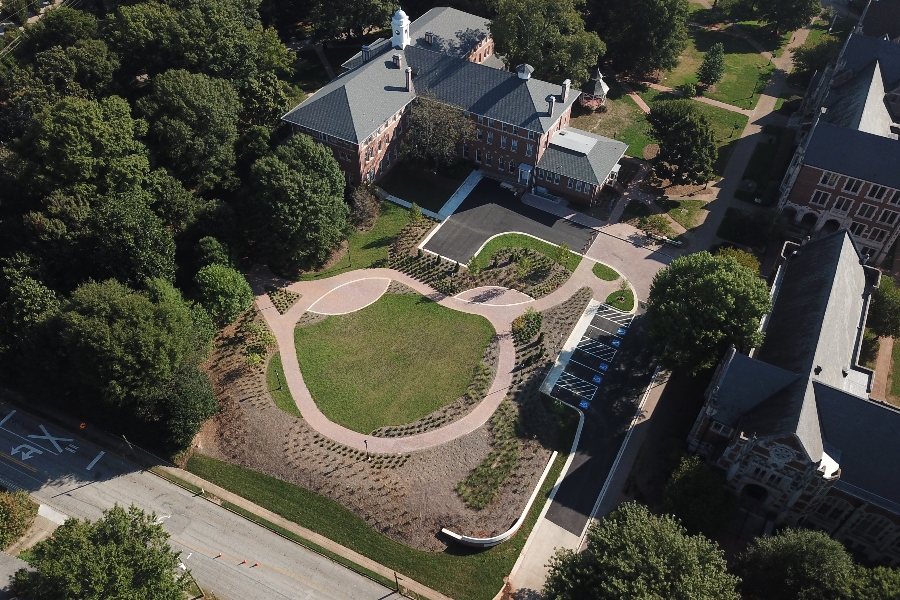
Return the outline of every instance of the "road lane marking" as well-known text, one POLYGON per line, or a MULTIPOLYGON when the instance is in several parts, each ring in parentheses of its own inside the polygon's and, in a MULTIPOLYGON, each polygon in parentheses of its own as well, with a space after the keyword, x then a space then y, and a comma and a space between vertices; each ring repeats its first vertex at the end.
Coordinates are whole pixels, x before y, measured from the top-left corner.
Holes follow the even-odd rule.
POLYGON ((14 409, 5 416, 0 423, 0 427, 2 427, 10 417, 12 417, 17 411, 14 409))
POLYGON ((4 458, 17 464, 33 472, 37 472, 37 469, 17 459, 12 456, 2 452, 0 452, 0 457, 4 458))
MULTIPOLYGON (((3 431, 21 439, 31 444, 32 440, 24 437, 6 428, 0 428, 3 431)), ((58 456, 58 454, 52 450, 44 447, 39 444, 35 444, 40 448, 45 451, 55 456, 58 456)))
POLYGON ((63 451, 62 447, 58 444, 58 441, 72 442, 74 440, 70 438, 65 438, 52 436, 47 430, 44 425, 40 424, 39 427, 44 434, 43 436, 33 435, 35 434, 29 434, 28 437, 32 439, 45 439, 51 442, 58 452, 62 452, 63 451))
POLYGON ((104 456, 105 452, 106 451, 100 451, 98 455, 94 458, 86 468, 86 470, 90 471, 100 459, 104 456))

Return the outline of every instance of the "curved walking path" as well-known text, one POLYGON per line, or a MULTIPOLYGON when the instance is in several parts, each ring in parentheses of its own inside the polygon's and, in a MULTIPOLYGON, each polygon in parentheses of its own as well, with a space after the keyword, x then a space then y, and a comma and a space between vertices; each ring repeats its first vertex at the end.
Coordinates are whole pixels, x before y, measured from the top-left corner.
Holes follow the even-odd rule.
POLYGON ((326 279, 288 283, 279 279, 263 268, 256 269, 249 278, 256 295, 256 304, 274 334, 281 356, 284 378, 302 416, 315 431, 336 442, 358 450, 382 454, 404 453, 432 448, 472 432, 486 423, 508 393, 515 364, 515 351, 511 333, 511 322, 529 307, 541 312, 566 300, 583 287, 591 287, 596 298, 602 301, 617 287, 616 282, 603 281, 592 274, 592 260, 583 260, 566 282, 551 294, 535 300, 521 293, 494 287, 470 290, 454 297, 444 296, 426 284, 401 272, 384 268, 350 271, 326 279), (376 301, 386 290, 391 279, 397 281, 448 308, 487 318, 499 336, 499 354, 497 372, 485 398, 471 411, 460 419, 443 427, 412 436, 397 438, 379 438, 353 431, 330 420, 319 409, 305 384, 295 350, 294 331, 298 320, 307 311, 329 314, 352 312, 376 301), (300 294, 301 298, 283 315, 279 314, 265 291, 267 285, 283 287, 300 294))

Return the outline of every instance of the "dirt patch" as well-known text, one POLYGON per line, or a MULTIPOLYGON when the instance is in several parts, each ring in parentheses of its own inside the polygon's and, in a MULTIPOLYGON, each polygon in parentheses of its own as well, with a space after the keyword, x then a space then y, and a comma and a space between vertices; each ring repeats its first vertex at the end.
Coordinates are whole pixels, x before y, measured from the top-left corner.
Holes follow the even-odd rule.
POLYGON ((544 312, 542 331, 544 350, 539 361, 527 358, 537 351, 530 344, 517 348, 517 367, 509 397, 522 417, 517 461, 513 470, 491 503, 480 511, 466 507, 455 486, 490 455, 493 441, 487 424, 467 435, 433 449, 401 455, 369 455, 328 440, 311 429, 305 421, 277 409, 266 388, 264 370, 249 368, 235 338, 234 328, 227 328, 219 337, 215 354, 207 366, 220 401, 221 412, 204 426, 196 441, 196 448, 210 456, 262 472, 328 496, 358 514, 379 532, 411 547, 428 551, 443 551, 447 545, 437 534, 443 526, 465 535, 490 536, 504 531, 520 514, 555 445, 557 436, 557 417, 544 408, 538 388, 552 362, 590 298, 590 290, 585 288, 563 303, 544 312))
POLYGON ((658 144, 652 143, 644 147, 642 152, 644 160, 652 160, 656 158, 659 153, 660 148, 658 144))

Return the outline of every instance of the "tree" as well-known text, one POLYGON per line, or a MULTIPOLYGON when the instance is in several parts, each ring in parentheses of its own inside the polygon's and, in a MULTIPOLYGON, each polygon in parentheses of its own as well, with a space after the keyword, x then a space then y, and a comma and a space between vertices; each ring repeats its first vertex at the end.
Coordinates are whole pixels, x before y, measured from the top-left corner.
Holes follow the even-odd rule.
POLYGON ((855 575, 851 584, 851 590, 849 596, 850 600, 895 600, 900 597, 900 570, 893 568, 880 567, 868 568, 857 565, 855 575))
POLYGON ((757 17, 773 26, 776 34, 786 31, 791 31, 805 26, 822 11, 822 6, 820 0, 756 0, 757 17))
POLYGON ((576 87, 590 78, 590 72, 607 48, 595 33, 585 31, 584 22, 576 4, 580 4, 579 0, 498 0, 496 5, 497 15, 490 23, 490 32, 495 44, 496 53, 501 55, 508 66, 514 67, 525 62, 535 68, 534 77, 557 82, 568 77, 576 87))
POLYGON ((726 482, 723 474, 710 467, 697 455, 683 457, 680 463, 671 476, 663 491, 663 510, 674 514, 681 522, 688 532, 711 536, 723 528, 737 513, 737 504, 734 498, 725 488, 726 482))
POLYGON ((701 536, 689 536, 673 517, 652 515, 643 505, 632 502, 622 504, 600 524, 589 528, 587 549, 580 553, 567 550, 558 551, 551 560, 549 573, 543 589, 543 597, 549 600, 618 600, 624 598, 666 598, 672 600, 737 600, 736 586, 738 579, 727 573, 723 554, 714 543, 701 536))
POLYGON ((340 245, 347 227, 348 208, 344 202, 344 177, 330 150, 307 136, 296 135, 269 155, 255 162, 251 169, 249 196, 245 208, 250 237, 260 258, 279 268, 290 270, 320 264, 340 245))
POLYGON ((708 88, 719 82, 725 73, 724 48, 723 43, 717 42, 711 46, 705 55, 697 73, 698 80, 708 88))
POLYGON ((199 301, 219 325, 226 325, 231 323, 245 310, 252 304, 254 296, 248 282, 240 272, 225 264, 210 264, 200 269, 194 280, 199 301))
POLYGON ((458 160, 463 143, 475 136, 475 128, 473 123, 461 108, 439 102, 433 92, 426 90, 417 97, 410 110, 408 132, 403 141, 403 151, 406 156, 436 169, 446 166, 458 160))
POLYGON ((310 22, 315 23, 313 34, 314 38, 320 41, 325 41, 343 38, 361 39, 368 29, 382 29, 388 25, 396 5, 389 0, 316 0, 312 4, 310 22))
POLYGON ((664 237, 668 237, 672 235, 673 231, 669 220, 665 215, 659 214, 655 214, 639 218, 639 225, 642 230, 650 234, 653 234, 664 237))
POLYGON ((609 57, 620 70, 648 73, 658 70, 671 70, 677 66, 681 52, 688 46, 687 23, 689 4, 687 0, 588 0, 590 29, 596 31, 606 43, 609 57))
POLYGON ((706 117, 698 112, 690 100, 672 100, 657 103, 647 118, 651 126, 651 135, 660 145, 660 150, 655 160, 654 167, 659 175, 677 184, 698 184, 708 182, 713 175, 713 167, 717 153, 713 131, 706 117))
POLYGON ((362 185, 352 190, 351 199, 350 222, 359 229, 365 229, 373 225, 379 214, 380 206, 378 199, 369 186, 362 185))
POLYGON ((840 53, 843 43, 839 38, 829 35, 825 35, 813 40, 807 39, 800 47, 795 49, 793 55, 793 63, 797 71, 802 71, 810 73, 823 70, 831 60, 835 59, 840 53))
POLYGON ((194 250, 196 257, 196 262, 198 266, 198 270, 208 265, 215 264, 220 264, 228 266, 233 266, 232 254, 228 247, 220 242, 214 236, 205 236, 199 240, 194 250))
POLYGON ((756 274, 760 274, 760 263, 754 254, 729 246, 722 246, 716 251, 716 256, 732 258, 740 264, 750 269, 756 274))
POLYGON ((19 490, 0 492, 0 547, 4 550, 17 541, 26 533, 31 526, 38 512, 38 504, 33 501, 26 492, 19 490))
POLYGON ((840 542, 832 539, 824 532, 800 529, 787 529, 773 536, 756 538, 744 554, 739 557, 735 570, 742 577, 741 590, 747 597, 769 600, 838 600, 846 597, 850 585, 854 577, 854 563, 840 542))
POLYGON ((172 550, 168 543, 169 535, 157 521, 156 513, 147 514, 133 505, 127 509, 117 506, 103 512, 103 517, 95 522, 69 519, 55 531, 52 537, 38 543, 32 550, 31 565, 34 571, 22 569, 15 574, 15 587, 22 597, 35 599, 50 598, 57 600, 91 600, 105 598, 143 598, 149 600, 183 600, 188 573, 176 574, 179 563, 179 553, 172 550))
POLYGON ((900 337, 900 290, 891 276, 882 276, 878 288, 874 290, 867 318, 867 326, 880 337, 900 337))
POLYGON ((666 367, 676 369, 684 369, 694 373, 713 366, 731 344, 745 351, 762 344, 763 335, 759 330, 759 321, 772 308, 766 283, 756 273, 729 257, 714 256, 704 251, 678 258, 654 276, 649 295, 647 315, 650 343, 666 367))
POLYGON ((156 141, 157 155, 163 164, 183 181, 204 190, 219 184, 229 185, 236 159, 234 146, 238 138, 237 123, 241 108, 237 93, 227 81, 188 71, 176 69, 158 75, 154 81, 154 93, 138 101, 138 107, 152 125, 149 132, 156 141))
POLYGON ((18 363, 22 352, 30 345, 36 343, 35 333, 47 320, 55 315, 59 309, 59 300, 54 291, 39 281, 27 275, 18 273, 4 273, 10 289, 5 301, 0 302, 0 356, 5 355, 8 366, 18 363))

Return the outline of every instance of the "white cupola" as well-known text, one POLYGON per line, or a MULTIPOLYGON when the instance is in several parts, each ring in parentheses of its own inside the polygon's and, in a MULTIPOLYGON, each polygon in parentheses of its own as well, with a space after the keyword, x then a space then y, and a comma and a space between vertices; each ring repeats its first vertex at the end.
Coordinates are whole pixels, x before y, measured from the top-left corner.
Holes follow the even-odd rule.
POLYGON ((393 48, 403 49, 410 44, 410 36, 409 32, 410 20, 401 7, 394 15, 391 22, 392 32, 392 44, 393 48))

